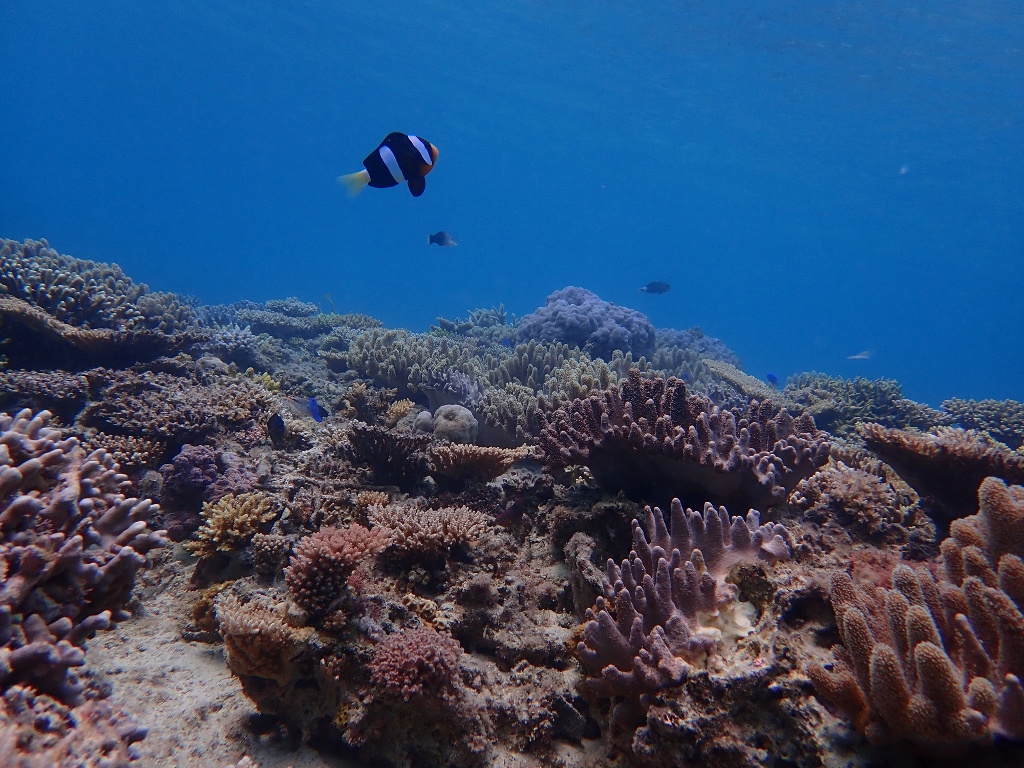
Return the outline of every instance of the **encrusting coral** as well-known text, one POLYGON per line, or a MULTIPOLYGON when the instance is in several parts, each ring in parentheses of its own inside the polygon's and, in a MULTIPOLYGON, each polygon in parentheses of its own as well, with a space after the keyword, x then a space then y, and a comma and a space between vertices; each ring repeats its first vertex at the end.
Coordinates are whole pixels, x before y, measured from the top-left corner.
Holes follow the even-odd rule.
POLYGON ((623 384, 543 417, 540 446, 544 462, 555 468, 578 464, 588 467, 602 487, 611 492, 622 490, 632 499, 658 501, 678 496, 688 503, 700 504, 710 499, 732 505, 763 508, 784 502, 799 481, 809 476, 828 460, 829 444, 824 433, 818 431, 809 415, 794 419, 786 412, 753 401, 745 414, 719 408, 703 395, 688 395, 684 382, 676 379, 645 379, 633 368, 623 384))
POLYGON ((998 477, 1010 483, 1024 483, 1024 458, 977 432, 953 428, 938 428, 934 434, 887 429, 877 424, 866 424, 861 429, 867 447, 887 463, 920 495, 922 508, 934 520, 940 536, 944 538, 952 520, 975 513, 978 509, 978 488, 986 477, 998 477))
POLYGON ((343 595, 349 577, 357 566, 377 555, 385 549, 390 539, 390 532, 382 528, 367 529, 361 525, 355 524, 342 529, 325 528, 300 540, 294 549, 289 566, 284 569, 286 583, 295 602, 311 614, 321 614, 327 612, 334 602, 343 595))
MULTIPOLYGON (((678 499, 672 499, 670 529, 660 509, 646 507, 644 523, 633 520, 633 552, 619 566, 608 560, 605 595, 598 598, 595 609, 589 609, 577 653, 591 675, 584 688, 597 697, 622 699, 612 712, 612 722, 627 723, 649 704, 649 696, 662 688, 680 684, 689 672, 690 666, 715 653, 723 635, 720 629, 712 629, 709 622, 734 608, 738 589, 722 580, 729 568, 740 562, 761 560, 771 563, 791 557, 790 535, 782 525, 760 524, 758 512, 751 510, 747 518, 729 517, 724 507, 717 510, 708 503, 702 513, 684 509, 678 499)), ((743 616, 716 621, 720 626, 729 624, 738 637, 745 633, 743 616)))
POLYGON ((856 585, 846 572, 834 572, 831 581, 831 599, 843 647, 835 649, 836 662, 830 670, 816 663, 807 670, 820 696, 841 712, 872 742, 881 743, 903 739, 925 746, 987 741, 998 735, 1024 741, 1024 560, 1024 487, 1008 487, 998 479, 988 478, 979 491, 980 513, 953 522, 953 537, 942 543, 943 575, 937 582, 929 571, 900 565, 892 573, 892 589, 856 585))
POLYGON ((248 544, 256 533, 260 532, 262 526, 275 518, 278 513, 273 504, 273 497, 261 492, 253 492, 239 495, 227 494, 215 503, 204 503, 201 513, 204 522, 192 540, 185 542, 184 547, 201 559, 212 558, 217 552, 230 553, 248 544))

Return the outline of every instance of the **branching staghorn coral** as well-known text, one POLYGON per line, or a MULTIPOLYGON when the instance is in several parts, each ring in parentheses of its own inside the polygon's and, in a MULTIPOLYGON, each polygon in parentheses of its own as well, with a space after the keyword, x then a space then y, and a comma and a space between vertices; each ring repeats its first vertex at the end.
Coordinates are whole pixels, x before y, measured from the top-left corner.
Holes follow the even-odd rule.
POLYGON ((877 424, 866 424, 861 429, 867 447, 892 467, 920 496, 922 508, 935 522, 940 538, 945 536, 952 520, 975 513, 978 509, 978 489, 985 477, 994 476, 1015 484, 1024 483, 1024 458, 977 432, 952 428, 938 428, 934 434, 888 429, 877 424))
POLYGON ((230 553, 248 544, 261 527, 275 518, 278 513, 274 508, 273 498, 264 492, 252 492, 239 495, 227 494, 214 504, 204 502, 201 514, 204 521, 202 527, 197 531, 193 540, 185 542, 184 547, 201 559, 209 559, 219 552, 230 553))
POLYGON ((454 546, 472 544, 487 529, 489 518, 484 514, 464 506, 435 509, 428 509, 416 504, 372 505, 368 511, 368 517, 375 530, 384 530, 390 540, 390 548, 400 556, 411 559, 429 561, 446 557, 454 546))
POLYGON ((700 504, 710 499, 749 508, 782 503, 800 480, 808 477, 828 460, 829 443, 808 415, 794 419, 786 412, 753 401, 744 413, 716 407, 704 396, 687 394, 685 383, 676 379, 643 379, 635 368, 619 388, 613 388, 543 417, 540 444, 543 460, 554 469, 578 463, 588 467, 602 487, 611 492, 624 491, 630 498, 655 501, 677 495, 688 503, 700 504))
POLYGON ((357 566, 381 553, 389 543, 390 532, 382 528, 367 529, 357 524, 342 529, 326 528, 304 538, 295 546, 289 566, 284 570, 286 583, 295 602, 311 614, 322 614, 327 612, 335 601, 343 595, 348 578, 357 566))
MULTIPOLYGON (((736 563, 762 560, 770 564, 790 557, 790 537, 784 526, 760 523, 758 512, 751 510, 747 518, 729 517, 723 506, 717 510, 708 503, 702 513, 683 509, 678 499, 672 499, 670 529, 660 509, 646 507, 644 522, 633 520, 633 552, 619 565, 608 559, 605 595, 598 598, 595 608, 588 610, 578 653, 590 676, 583 685, 595 697, 623 699, 613 710, 612 721, 623 723, 633 720, 649 703, 648 697, 665 687, 681 684, 693 664, 718 651, 722 633, 703 624, 733 611, 737 595, 736 587, 722 581, 725 574, 736 563)), ((746 632, 742 615, 729 620, 716 621, 720 626, 731 623, 736 637, 746 632)))

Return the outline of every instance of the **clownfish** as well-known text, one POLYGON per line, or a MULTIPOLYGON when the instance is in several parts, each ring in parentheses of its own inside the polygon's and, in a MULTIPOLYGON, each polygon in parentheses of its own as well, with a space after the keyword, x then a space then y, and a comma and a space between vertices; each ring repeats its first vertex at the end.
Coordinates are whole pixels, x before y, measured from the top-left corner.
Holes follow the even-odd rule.
POLYGON ((406 180, 413 197, 419 197, 425 191, 425 177, 433 168, 439 153, 438 149, 428 141, 417 136, 394 132, 388 135, 375 150, 364 159, 363 164, 365 170, 338 177, 338 182, 347 187, 350 197, 356 195, 367 185, 377 188, 393 187, 406 180))

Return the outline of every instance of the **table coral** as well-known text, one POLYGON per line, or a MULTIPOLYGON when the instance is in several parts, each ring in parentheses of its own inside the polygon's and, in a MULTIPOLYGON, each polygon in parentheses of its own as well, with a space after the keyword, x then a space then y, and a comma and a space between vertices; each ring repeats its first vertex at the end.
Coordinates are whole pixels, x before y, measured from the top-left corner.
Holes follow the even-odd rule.
POLYGON ((371 467, 375 479, 379 482, 410 486, 427 475, 429 467, 424 450, 431 441, 430 435, 420 435, 368 425, 361 422, 353 422, 348 433, 348 440, 354 459, 371 467))
POLYGON ((951 521, 978 512, 978 490, 985 477, 998 477, 1012 483, 1024 483, 1024 458, 977 432, 953 428, 939 428, 932 434, 889 429, 877 424, 867 424, 862 427, 862 433, 868 448, 890 465, 921 497, 922 508, 934 521, 941 538, 947 534, 951 521))
POLYGON ((429 561, 447 557, 453 547, 472 544, 488 528, 488 516, 464 506, 429 509, 416 504, 372 505, 368 511, 369 522, 377 529, 386 531, 393 551, 405 558, 429 561))
POLYGON ((602 487, 613 493, 622 490, 632 499, 658 501, 678 496, 688 503, 700 504, 708 500, 744 507, 766 507, 783 502, 799 481, 811 475, 828 460, 829 443, 808 415, 794 419, 786 412, 753 401, 744 413, 717 407, 705 396, 688 394, 684 382, 676 379, 643 379, 635 368, 621 385, 542 417, 540 447, 544 461, 553 469, 579 463, 589 468, 602 487))
POLYGON ((503 474, 515 463, 530 457, 534 451, 530 448, 504 448, 467 445, 446 444, 432 446, 428 452, 432 473, 456 480, 470 479, 487 482, 503 474))
POLYGON ((1013 400, 999 400, 985 399, 977 401, 954 398, 942 402, 942 409, 953 415, 959 425, 967 429, 982 431, 1013 449, 1019 449, 1024 443, 1024 404, 1013 400))

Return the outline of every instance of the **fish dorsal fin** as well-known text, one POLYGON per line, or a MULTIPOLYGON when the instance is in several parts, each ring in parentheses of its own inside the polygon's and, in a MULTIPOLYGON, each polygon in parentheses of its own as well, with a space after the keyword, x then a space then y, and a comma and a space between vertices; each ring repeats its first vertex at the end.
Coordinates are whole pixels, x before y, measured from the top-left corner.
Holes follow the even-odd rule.
POLYGON ((408 179, 408 184, 411 194, 415 197, 422 195, 425 190, 425 178, 421 176, 416 176, 408 179))

